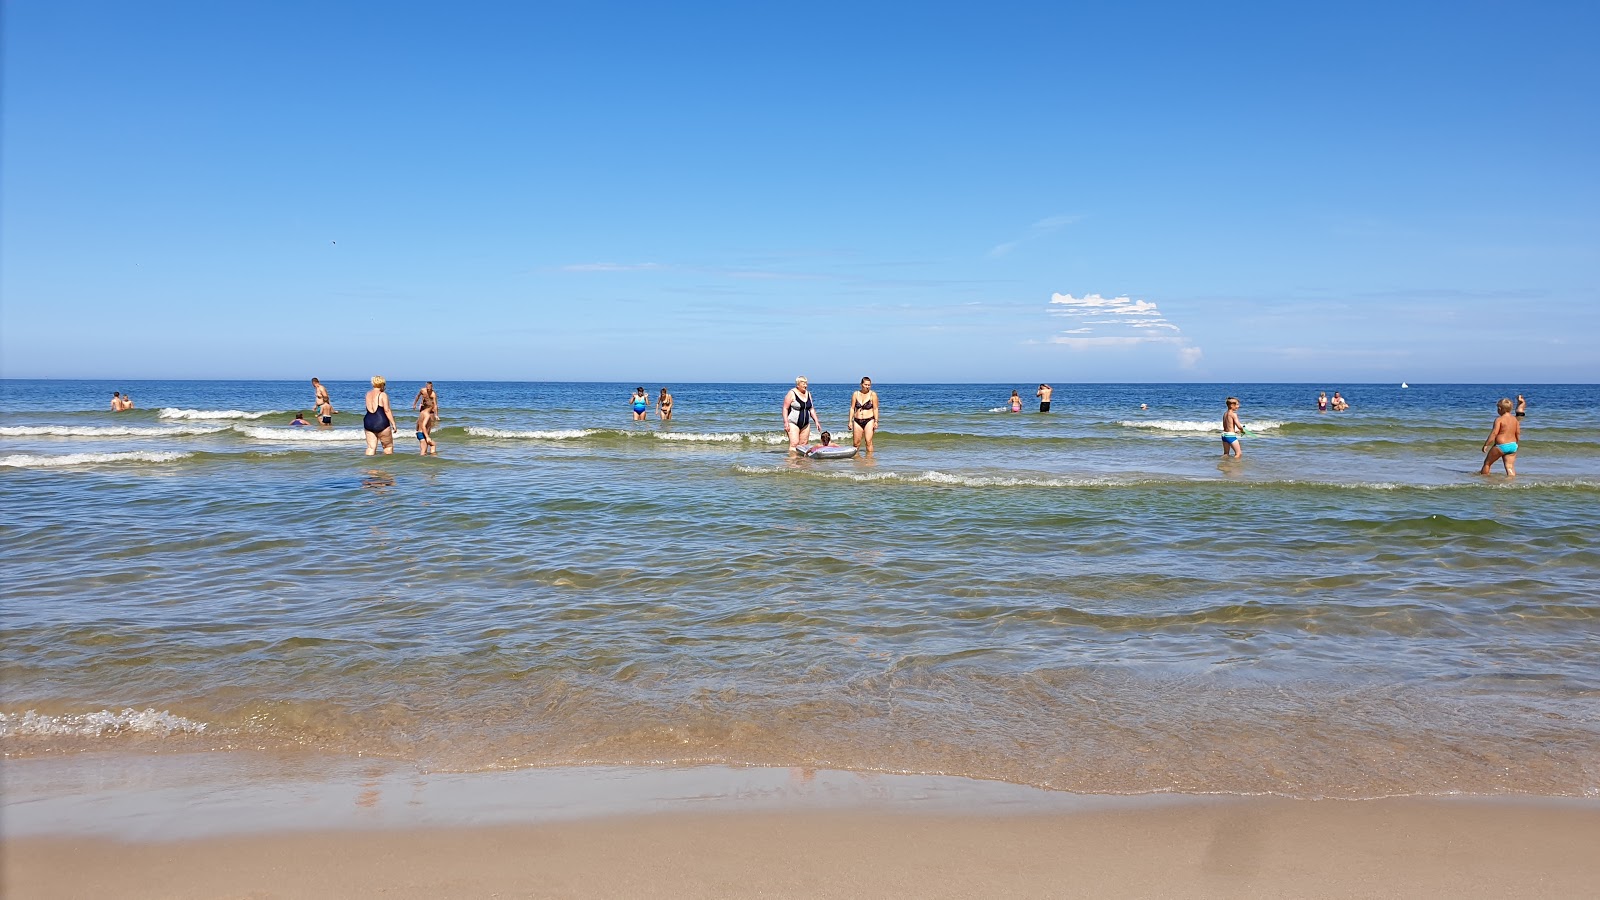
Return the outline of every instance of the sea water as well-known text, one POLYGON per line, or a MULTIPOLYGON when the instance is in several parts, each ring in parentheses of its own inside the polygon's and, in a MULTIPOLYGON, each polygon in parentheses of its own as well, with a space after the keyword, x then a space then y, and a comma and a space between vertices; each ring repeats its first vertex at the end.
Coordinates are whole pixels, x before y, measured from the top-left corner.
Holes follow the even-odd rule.
MULTIPOLYGON (((77 751, 280 750, 388 757, 455 772, 537 766, 720 763, 962 775, 1090 793, 1213 792, 1345 797, 1456 793, 1600 795, 1600 387, 1555 385, 1057 385, 1052 413, 1037 414, 1032 385, 879 385, 883 419, 875 454, 838 462, 790 458, 779 415, 786 385, 674 384, 674 421, 632 421, 631 384, 439 383, 439 458, 418 458, 407 414, 393 456, 364 457, 361 383, 329 383, 339 413, 331 429, 288 426, 313 398, 305 383, 0 381, 0 497, 4 540, 0 739, 9 758, 77 751), (1477 475, 1496 400, 1522 392, 1530 399, 1516 479, 1477 475), (1244 458, 1221 459, 1222 400, 1240 397, 1244 458), (1315 395, 1339 389, 1353 407, 1319 414, 1315 395), (129 390, 141 409, 109 413, 111 390, 129 390), (1006 411, 1011 389, 1022 391, 1024 413, 1006 411)), ((814 385, 820 422, 845 440, 849 385, 814 385)), ((390 395, 403 410, 419 385, 398 382, 390 395)))

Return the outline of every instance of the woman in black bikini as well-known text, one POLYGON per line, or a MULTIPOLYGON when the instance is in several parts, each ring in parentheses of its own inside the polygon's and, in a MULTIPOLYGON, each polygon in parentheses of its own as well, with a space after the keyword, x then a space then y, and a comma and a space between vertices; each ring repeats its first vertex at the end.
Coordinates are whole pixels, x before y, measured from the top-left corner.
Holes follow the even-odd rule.
POLYGON ((374 376, 371 380, 372 388, 367 392, 365 400, 366 413, 363 420, 363 425, 367 446, 365 455, 374 456, 380 441, 386 455, 393 453, 393 440, 395 421, 386 388, 386 380, 380 376, 374 376))
POLYGON ((788 391, 785 397, 782 409, 784 426, 789 438, 790 450, 793 451, 809 443, 809 431, 812 423, 815 419, 813 398, 808 389, 808 381, 804 376, 796 378, 796 386, 788 391))
POLYGON ((873 389, 871 379, 867 377, 862 377, 858 391, 853 394, 851 400, 850 424, 854 446, 860 448, 864 440, 867 454, 873 453, 873 438, 879 425, 879 397, 873 389))

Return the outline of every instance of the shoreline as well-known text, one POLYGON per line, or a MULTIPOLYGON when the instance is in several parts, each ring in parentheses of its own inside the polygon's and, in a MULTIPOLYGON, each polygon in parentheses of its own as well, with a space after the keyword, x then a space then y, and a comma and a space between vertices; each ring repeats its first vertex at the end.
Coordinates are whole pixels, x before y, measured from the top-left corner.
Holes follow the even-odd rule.
POLYGON ((177 754, 145 758, 104 755, 6 761, 0 886, 7 897, 437 896, 686 897, 949 896, 1440 896, 1577 895, 1600 881, 1600 800, 1566 798, 1398 798, 1356 801, 1183 795, 1091 796, 942 776, 868 775, 830 770, 705 768, 516 770, 473 774, 425 773, 393 762, 273 755, 177 754))

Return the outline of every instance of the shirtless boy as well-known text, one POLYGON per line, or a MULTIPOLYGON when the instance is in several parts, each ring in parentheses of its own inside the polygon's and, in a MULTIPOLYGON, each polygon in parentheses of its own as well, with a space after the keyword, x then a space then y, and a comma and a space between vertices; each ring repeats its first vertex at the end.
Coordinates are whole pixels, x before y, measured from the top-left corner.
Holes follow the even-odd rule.
POLYGON ((331 425, 331 418, 334 412, 328 390, 314 376, 311 380, 315 393, 314 407, 319 417, 321 425, 331 425))
POLYGON ((437 455, 436 445, 431 436, 431 430, 436 426, 438 418, 435 406, 425 403, 418 412, 416 427, 416 437, 419 442, 419 455, 437 455))
POLYGON ((1242 447, 1240 443, 1240 438, 1243 432, 1243 427, 1237 415, 1240 403, 1236 397, 1229 397, 1225 399, 1227 408, 1222 420, 1222 437, 1223 447, 1222 454, 1224 458, 1231 455, 1237 458, 1242 457, 1242 447))
POLYGON ((1051 399, 1053 392, 1053 388, 1046 384, 1040 384, 1035 394, 1040 399, 1039 410, 1040 413, 1049 413, 1051 406, 1051 399))
POLYGON ((1486 455, 1484 462, 1479 474, 1484 475, 1490 474, 1492 464, 1498 459, 1502 461, 1505 472, 1508 477, 1516 477, 1514 463, 1520 437, 1520 421, 1512 414, 1513 404, 1509 398, 1503 398, 1497 402, 1497 416, 1491 431, 1482 448, 1486 455))

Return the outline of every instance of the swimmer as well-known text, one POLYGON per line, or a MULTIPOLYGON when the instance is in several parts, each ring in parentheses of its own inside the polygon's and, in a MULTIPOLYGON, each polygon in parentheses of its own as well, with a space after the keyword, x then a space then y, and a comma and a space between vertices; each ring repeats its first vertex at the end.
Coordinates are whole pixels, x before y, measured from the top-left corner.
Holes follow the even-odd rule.
POLYGON ((633 412, 633 417, 635 421, 644 421, 647 417, 647 412, 650 402, 644 388, 639 385, 630 400, 631 407, 633 412))
POLYGON ((1518 394, 1516 400, 1515 417, 1520 418, 1526 417, 1526 410, 1527 404, 1523 394, 1518 394))
POLYGON ((122 394, 122 410, 127 411, 135 408, 134 402, 128 392, 124 391, 122 394))
POLYGON ((1040 399, 1039 408, 1039 413, 1049 413, 1051 406, 1051 400, 1053 393, 1053 388, 1047 384, 1041 383, 1036 391, 1036 397, 1040 399))
POLYGON ((435 407, 429 403, 424 403, 418 413, 415 434, 419 444, 419 455, 437 455, 436 445, 431 436, 432 429, 436 426, 438 419, 435 407))
POLYGON ((319 418, 319 426, 324 427, 331 426, 332 422, 332 417, 335 412, 330 401, 324 400, 317 407, 315 411, 319 418))
POLYGON ((1140 403, 1140 409, 1143 410, 1148 410, 1148 404, 1144 403, 1140 403))
POLYGON ((1241 403, 1236 397, 1227 397, 1226 402, 1227 409, 1222 420, 1222 433, 1221 437, 1223 444, 1222 456, 1225 458, 1231 455, 1237 458, 1242 457, 1242 449, 1240 438, 1244 430, 1236 413, 1241 403))
POLYGON ((1021 402, 1019 392, 1014 390, 1009 401, 1010 412, 1015 413, 1019 413, 1021 409, 1021 402))
POLYGON ((331 402, 328 391, 320 382, 318 378, 314 377, 310 379, 314 390, 314 401, 313 405, 314 409, 320 409, 325 403, 328 408, 328 415, 332 414, 331 402))
POLYGON ((666 387, 661 387, 656 405, 657 406, 658 418, 661 421, 669 421, 672 417, 673 398, 666 387))
POLYGON ((1492 427, 1490 434, 1484 443, 1482 449, 1486 456, 1479 474, 1484 475, 1490 474, 1492 464, 1498 459, 1502 462, 1507 477, 1515 477, 1515 456, 1518 451, 1520 436, 1520 421, 1512 414, 1513 404, 1509 398, 1503 398, 1497 402, 1497 417, 1492 427))
POLYGON ((367 446, 365 455, 375 455, 380 442, 386 455, 392 454, 395 420, 386 387, 386 380, 380 376, 372 376, 371 381, 372 387, 367 393, 365 399, 366 413, 363 420, 363 425, 367 446))
POLYGON ((1317 399, 1317 407, 1319 412, 1326 412, 1328 408, 1328 400, 1325 392, 1319 392, 1317 399))
POLYGON ((291 421, 290 425, 296 427, 309 427, 310 423, 305 420, 305 413, 302 412, 297 414, 293 421, 291 421))
POLYGON ((120 391, 114 391, 110 403, 110 407, 111 411, 121 411, 124 409, 120 391))
POLYGON ((810 428, 815 419, 814 402, 808 386, 808 379, 803 376, 795 378, 795 386, 786 393, 781 411, 785 430, 789 438, 790 451, 798 450, 809 441, 810 428))
POLYGON ((851 400, 850 424, 853 445, 859 449, 864 441, 867 453, 873 453, 873 439, 879 426, 879 397, 873 389, 871 378, 862 377, 858 391, 853 394, 851 400))
POLYGON ((1333 411, 1345 411, 1349 409, 1349 405, 1339 392, 1335 391, 1331 403, 1331 407, 1333 411))

